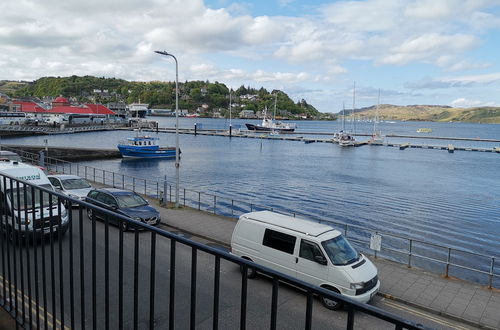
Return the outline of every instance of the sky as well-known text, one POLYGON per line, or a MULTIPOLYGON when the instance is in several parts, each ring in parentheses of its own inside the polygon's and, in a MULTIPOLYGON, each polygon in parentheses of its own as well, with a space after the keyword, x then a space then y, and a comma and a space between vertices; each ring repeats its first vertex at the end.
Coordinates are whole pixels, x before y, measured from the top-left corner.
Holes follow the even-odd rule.
POLYGON ((134 81, 175 81, 175 63, 173 58, 156 54, 155 50, 167 51, 177 57, 179 81, 194 80, 218 81, 235 90, 242 85, 270 90, 280 89, 296 101, 304 99, 322 112, 337 112, 343 108, 363 107, 377 104, 380 89, 380 103, 401 105, 424 104, 447 105, 457 107, 500 106, 500 0, 362 0, 358 1, 284 0, 229 1, 225 0, 2 0, 0 4, 0 80, 34 80, 46 76, 91 75, 101 77, 112 77, 134 81))

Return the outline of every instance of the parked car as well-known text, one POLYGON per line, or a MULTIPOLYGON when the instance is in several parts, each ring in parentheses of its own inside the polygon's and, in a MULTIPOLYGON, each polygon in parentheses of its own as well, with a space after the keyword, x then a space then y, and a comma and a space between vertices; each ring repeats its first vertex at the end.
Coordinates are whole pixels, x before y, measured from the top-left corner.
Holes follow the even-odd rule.
MULTIPOLYGON (((231 241, 231 253, 235 255, 278 271, 306 282, 341 294, 353 300, 364 303, 368 302, 378 292, 380 285, 377 268, 367 257, 358 252, 354 248, 341 233, 328 225, 267 211, 248 213, 241 215, 234 230, 231 241)), ((336 310, 342 307, 341 303, 323 296, 320 301, 328 309, 336 310)), ((255 269, 249 268, 248 278, 254 277, 256 273, 255 269)))
MULTIPOLYGON (((159 224, 161 220, 160 213, 154 208, 149 205, 149 202, 135 192, 131 191, 113 188, 102 188, 92 190, 89 192, 85 200, 90 203, 102 207, 130 218, 136 221, 151 225, 155 225, 159 224)), ((130 223, 123 221, 119 221, 117 218, 109 220, 122 227, 124 231, 129 229, 130 223)), ((102 218, 104 214, 100 214, 92 209, 88 207, 87 212, 90 219, 98 218, 102 218)))
POLYGON ((68 196, 83 201, 91 190, 92 190, 92 186, 84 179, 78 176, 74 175, 49 175, 48 178, 53 186, 59 191, 68 196))
POLYGON ((16 161, 8 160, 0 160, 0 208, 1 212, 0 217, 1 222, 0 226, 0 230, 5 230, 11 238, 20 237, 40 236, 55 232, 62 236, 68 228, 69 224, 69 219, 67 210, 62 204, 58 205, 58 198, 45 192, 35 191, 33 195, 33 190, 27 186, 26 189, 23 183, 16 182, 9 179, 4 180, 3 175, 7 175, 47 189, 52 190, 53 187, 44 172, 38 167, 16 161))
POLYGON ((0 159, 6 159, 19 162, 22 162, 22 160, 20 156, 16 153, 11 151, 4 150, 0 150, 0 159))

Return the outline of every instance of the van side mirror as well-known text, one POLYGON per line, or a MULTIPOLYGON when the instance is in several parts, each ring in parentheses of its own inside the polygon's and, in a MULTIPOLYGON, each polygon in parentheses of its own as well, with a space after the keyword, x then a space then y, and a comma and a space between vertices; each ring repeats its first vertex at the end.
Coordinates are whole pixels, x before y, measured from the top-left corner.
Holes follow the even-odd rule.
POLYGON ((325 257, 321 255, 318 255, 314 256, 315 263, 316 262, 322 265, 327 265, 327 261, 325 257))

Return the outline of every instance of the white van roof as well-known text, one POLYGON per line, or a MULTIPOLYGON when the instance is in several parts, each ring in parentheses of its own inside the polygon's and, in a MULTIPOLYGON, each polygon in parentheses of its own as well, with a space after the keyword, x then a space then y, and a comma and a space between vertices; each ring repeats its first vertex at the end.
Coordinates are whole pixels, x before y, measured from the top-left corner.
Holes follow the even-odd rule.
MULTIPOLYGON (((45 174, 39 167, 20 162, 9 160, 0 160, 0 173, 4 174, 23 180, 30 182, 36 185, 46 184, 50 184, 50 182, 47 178, 45 174)), ((3 185, 3 179, 2 182, 3 185)))
POLYGON ((304 234, 317 237, 327 232, 332 232, 336 236, 341 233, 330 226, 305 219, 298 218, 273 212, 269 211, 258 211, 244 214, 241 216, 255 221, 261 222, 294 231, 304 234))

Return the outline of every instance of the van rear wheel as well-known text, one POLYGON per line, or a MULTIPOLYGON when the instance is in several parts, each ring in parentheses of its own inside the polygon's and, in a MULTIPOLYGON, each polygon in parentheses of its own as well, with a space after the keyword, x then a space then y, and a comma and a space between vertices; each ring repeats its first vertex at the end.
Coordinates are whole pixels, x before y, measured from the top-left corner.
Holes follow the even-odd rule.
MULTIPOLYGON (((251 279, 256 277, 257 276, 257 272, 254 268, 247 266, 246 268, 247 274, 247 278, 251 279)), ((240 265, 240 270, 243 275, 244 272, 244 265, 240 265)), ((245 258, 244 259, 251 261, 253 260, 245 258)))
MULTIPOLYGON (((333 310, 339 310, 344 305, 340 302, 329 298, 324 296, 320 296, 320 299, 323 306, 328 309, 333 310)), ((322 287, 325 289, 333 291, 340 294, 340 293, 337 289, 329 287, 322 287)))

